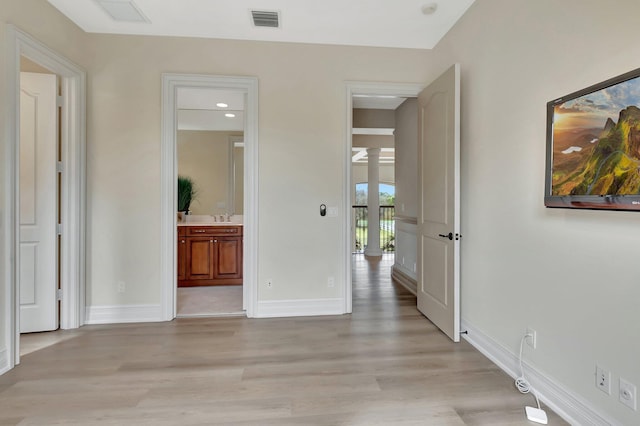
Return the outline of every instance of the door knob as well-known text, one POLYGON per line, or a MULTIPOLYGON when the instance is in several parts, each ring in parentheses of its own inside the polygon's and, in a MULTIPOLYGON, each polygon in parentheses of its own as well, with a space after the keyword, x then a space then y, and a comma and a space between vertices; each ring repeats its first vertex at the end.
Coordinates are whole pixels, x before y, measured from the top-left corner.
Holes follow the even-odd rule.
POLYGON ((453 240, 453 233, 451 232, 445 235, 446 234, 437 234, 441 237, 444 238, 448 238, 449 240, 453 240))

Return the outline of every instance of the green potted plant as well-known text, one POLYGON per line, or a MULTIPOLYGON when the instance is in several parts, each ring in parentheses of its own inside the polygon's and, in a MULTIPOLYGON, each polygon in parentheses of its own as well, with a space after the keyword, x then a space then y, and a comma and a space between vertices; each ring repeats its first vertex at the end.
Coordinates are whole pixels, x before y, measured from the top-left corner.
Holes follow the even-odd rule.
POLYGON ((177 201, 177 211, 183 214, 188 214, 191 202, 195 199, 196 193, 194 182, 191 178, 184 176, 178 176, 177 201))

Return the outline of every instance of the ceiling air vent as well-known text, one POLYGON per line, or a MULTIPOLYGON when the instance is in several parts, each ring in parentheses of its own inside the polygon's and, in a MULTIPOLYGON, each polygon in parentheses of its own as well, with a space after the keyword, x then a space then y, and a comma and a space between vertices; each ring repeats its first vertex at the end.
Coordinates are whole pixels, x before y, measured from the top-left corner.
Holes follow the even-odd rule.
POLYGON ((251 12, 254 26, 259 27, 264 27, 279 28, 279 12, 273 11, 264 11, 252 10, 251 12))
POLYGON ((137 6, 133 0, 95 0, 98 5, 114 20, 118 22, 135 22, 146 23, 150 22, 137 6))

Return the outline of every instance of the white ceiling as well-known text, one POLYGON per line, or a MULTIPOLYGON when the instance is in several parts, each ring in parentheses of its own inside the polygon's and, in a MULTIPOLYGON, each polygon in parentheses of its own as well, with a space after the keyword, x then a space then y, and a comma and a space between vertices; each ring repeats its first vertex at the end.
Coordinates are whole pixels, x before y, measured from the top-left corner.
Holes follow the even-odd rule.
MULTIPOLYGON (((325 0, 319 1, 297 0, 133 0, 136 6, 145 16, 149 22, 117 22, 104 11, 95 0, 47 0, 55 7, 68 17, 86 32, 100 33, 175 36, 345 45, 428 49, 432 49, 466 11, 475 0, 325 0), (261 28, 253 26, 250 10, 279 11, 281 28, 261 28), (422 8, 437 3, 437 10, 431 15, 423 15, 422 8)), ((131 0, 109 0, 109 2, 127 2, 131 0)))

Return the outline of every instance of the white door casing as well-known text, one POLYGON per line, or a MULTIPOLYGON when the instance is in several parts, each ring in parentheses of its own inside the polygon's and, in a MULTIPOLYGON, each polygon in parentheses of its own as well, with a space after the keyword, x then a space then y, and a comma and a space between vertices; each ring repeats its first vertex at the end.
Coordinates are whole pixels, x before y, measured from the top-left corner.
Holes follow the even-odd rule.
POLYGON ((76 328, 84 323, 85 247, 85 200, 86 92, 86 74, 83 69, 11 24, 7 24, 7 36, 6 40, 7 102, 4 138, 5 155, 2 166, 7 178, 7 189, 5 198, 1 201, 5 214, 2 218, 5 231, 1 243, 7 255, 0 259, 0 272, 5 291, 1 298, 6 352, 7 356, 4 360, 0 357, 0 375, 19 364, 20 304, 20 292, 17 284, 20 280, 19 262, 20 256, 19 239, 19 153, 20 57, 24 56, 60 77, 62 108, 60 122, 60 138, 62 167, 60 203, 60 219, 63 225, 60 246, 60 282, 62 293, 60 304, 60 327, 64 329, 76 328))
POLYGON ((455 64, 420 93, 418 100, 419 109, 418 116, 418 178, 419 196, 417 269, 418 309, 455 342, 459 342, 460 322, 460 201, 460 65, 455 64))
POLYGON ((176 259, 176 225, 177 164, 176 143, 177 119, 177 92, 179 88, 195 88, 232 90, 245 93, 244 168, 243 249, 243 305, 248 318, 256 315, 258 297, 257 290, 258 248, 258 204, 259 200, 258 167, 258 79, 254 77, 243 77, 162 73, 162 130, 161 163, 161 227, 160 231, 161 243, 160 255, 161 275, 161 320, 168 321, 176 317, 177 268, 176 259))
POLYGON ((56 105, 57 89, 57 77, 52 74, 40 74, 21 72, 20 77, 20 171, 19 239, 20 253, 19 259, 20 313, 20 333, 48 331, 58 329, 58 314, 56 297, 57 283, 57 260, 58 256, 56 240, 57 204, 57 109, 56 105))

